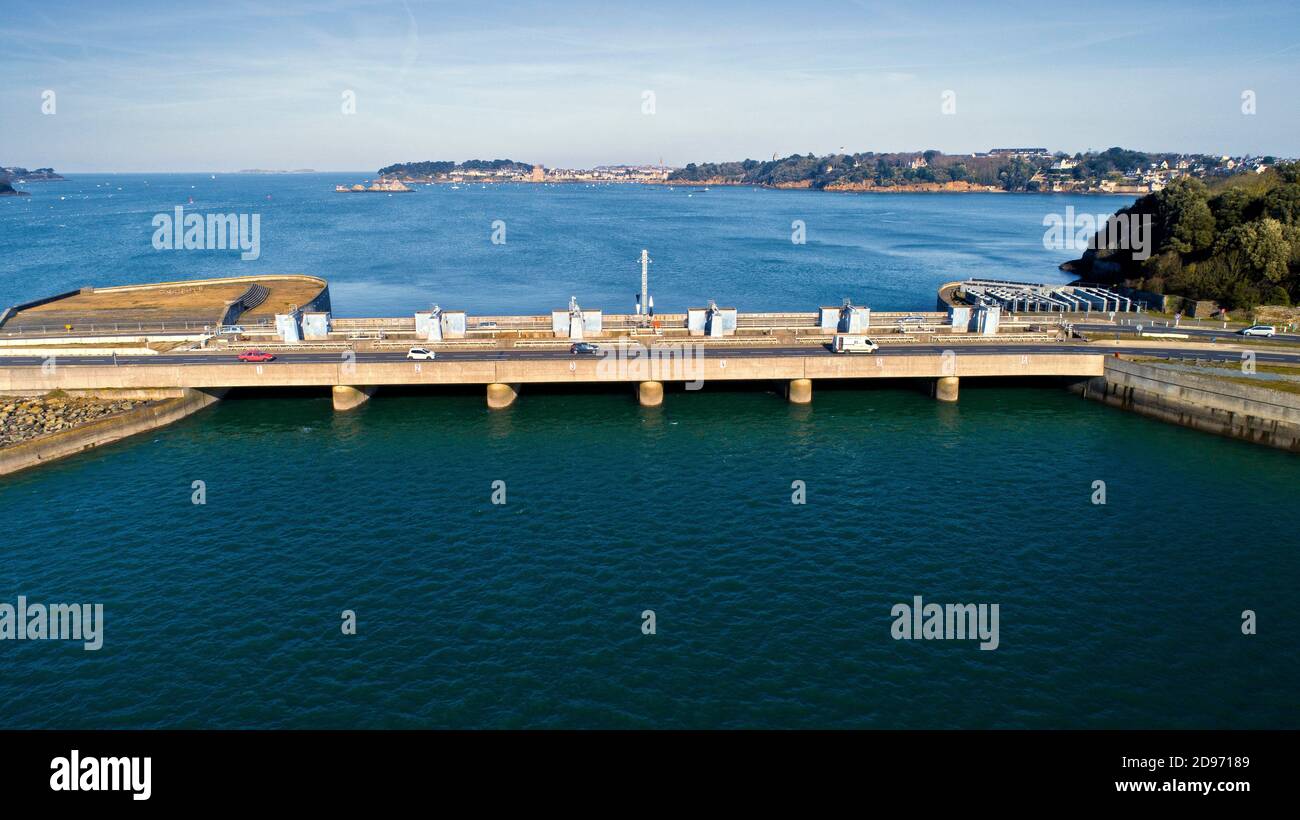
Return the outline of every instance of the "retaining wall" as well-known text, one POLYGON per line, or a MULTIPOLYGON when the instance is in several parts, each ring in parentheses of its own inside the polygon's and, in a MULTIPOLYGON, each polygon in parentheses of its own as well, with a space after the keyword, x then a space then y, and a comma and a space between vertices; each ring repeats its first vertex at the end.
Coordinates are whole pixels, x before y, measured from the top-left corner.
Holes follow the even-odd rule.
POLYGON ((1300 395, 1226 381, 1222 379, 1109 357, 1105 362, 1104 375, 1080 383, 1073 389, 1085 397, 1171 423, 1300 453, 1300 395))
POLYGON ((194 413, 219 400, 224 391, 207 391, 187 389, 178 396, 163 399, 115 416, 99 419, 71 429, 59 431, 8 447, 0 449, 0 475, 4 475, 68 456, 140 433, 157 429, 194 413))

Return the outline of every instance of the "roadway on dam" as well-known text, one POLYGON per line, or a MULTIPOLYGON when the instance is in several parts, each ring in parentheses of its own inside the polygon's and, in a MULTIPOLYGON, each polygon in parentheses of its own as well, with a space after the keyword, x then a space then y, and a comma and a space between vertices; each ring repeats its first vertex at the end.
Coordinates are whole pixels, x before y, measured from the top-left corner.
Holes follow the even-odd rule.
POLYGON ((1200 327, 1188 324, 1177 326, 1156 324, 1138 319, 1129 324, 1120 325, 1103 323, 1075 323, 1070 326, 1076 331, 1097 334, 1115 334, 1134 335, 1139 333, 1138 328, 1141 327, 1141 333, 1146 335, 1161 334, 1183 334, 1188 336, 1190 340, 1215 338, 1227 341, 1231 340, 1240 341, 1248 340, 1253 343, 1300 343, 1300 334, 1291 334, 1279 333, 1272 337, 1245 337, 1239 332, 1240 328, 1229 329, 1200 327))
MULTIPOLYGON (((917 355, 938 355, 950 349, 959 357, 971 356, 1021 354, 1084 355, 1092 356, 1113 354, 1180 359, 1188 358, 1239 363, 1242 358, 1242 350, 1217 351, 1182 347, 1069 344, 1001 343, 936 344, 885 346, 870 354, 834 354, 825 346, 700 347, 701 355, 708 359, 842 356, 847 357, 891 357, 917 355)), ((237 363, 236 353, 193 352, 137 356, 71 355, 56 357, 58 367, 92 366, 208 365, 237 363)), ((511 361, 600 360, 600 354, 573 354, 566 350, 506 350, 436 351, 436 362, 488 362, 511 361)), ((338 363, 345 351, 336 350, 325 351, 297 351, 275 352, 276 359, 268 365, 338 363)), ((406 351, 355 352, 356 363, 390 363, 406 360, 406 351)), ((1254 349, 1255 361, 1300 364, 1300 352, 1277 352, 1267 349, 1254 349)), ((0 367, 40 366, 48 360, 46 356, 2 356, 0 367)), ((676 344, 652 348, 631 348, 639 351, 654 350, 665 356, 676 349, 676 344)), ((618 350, 617 345, 607 345, 607 349, 618 350)))

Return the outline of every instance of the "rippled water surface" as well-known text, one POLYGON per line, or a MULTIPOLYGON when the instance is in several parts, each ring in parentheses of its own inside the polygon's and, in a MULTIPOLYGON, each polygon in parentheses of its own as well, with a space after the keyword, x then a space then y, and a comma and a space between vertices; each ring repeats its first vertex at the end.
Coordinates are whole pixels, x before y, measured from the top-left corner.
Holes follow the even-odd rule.
MULTIPOLYGON (((796 408, 762 385, 670 393, 659 410, 640 409, 629 391, 526 392, 509 411, 488 413, 479 392, 383 393, 355 413, 335 414, 324 394, 238 394, 182 423, 0 481, 0 600, 103 602, 107 635, 99 653, 60 642, 0 642, 0 725, 8 727, 966 727, 1295 726, 1300 660, 1290 625, 1300 622, 1295 502, 1300 463, 1295 456, 1168 426, 1083 401, 1056 386, 975 385, 964 382, 958 405, 941 405, 906 384, 839 389, 818 385, 813 405, 796 408), (999 603, 1001 645, 891 640, 891 607, 917 594, 929 601, 999 603), (1240 634, 1244 609, 1259 613, 1259 635, 1240 634), (340 634, 340 612, 357 612, 358 635, 340 634), (657 635, 641 635, 641 612, 656 611, 657 635), (191 504, 192 481, 206 481, 207 505, 191 504), (791 504, 792 482, 806 482, 807 504, 791 504), (1106 481, 1107 505, 1091 504, 1095 480, 1106 481), (492 482, 505 481, 506 504, 491 504, 492 482)), ((264 220, 265 269, 325 273, 344 312, 404 312, 427 291, 446 304, 515 310, 547 309, 575 290, 608 305, 634 289, 624 267, 653 233, 660 294, 710 295, 748 307, 803 307, 859 292, 883 306, 929 307, 935 284, 968 264, 1045 279, 1054 265, 1039 243, 1041 213, 1063 201, 1047 197, 842 197, 788 192, 619 190, 476 189, 473 215, 449 206, 444 219, 482 226, 482 236, 459 243, 431 203, 453 200, 451 191, 417 192, 428 223, 379 218, 398 199, 315 196, 315 212, 291 204, 309 196, 303 179, 243 179, 274 194, 264 220), (834 244, 813 249, 818 263, 783 276, 794 252, 779 232, 799 216, 834 244), (504 267, 490 254, 486 225, 501 212, 511 226, 504 267), (887 210, 902 216, 901 234, 856 233, 845 224, 883 225, 887 210), (770 251, 755 235, 776 231, 770 251)), ((40 207, 85 185, 70 182, 16 207, 0 202, 0 293, 5 303, 90 282, 243 272, 223 257, 160 254, 148 248, 148 215, 175 199, 85 200, 56 215, 40 207), (122 225, 119 244, 91 250, 48 238, 53 226, 122 225)), ((208 178, 167 182, 177 193, 208 178)))

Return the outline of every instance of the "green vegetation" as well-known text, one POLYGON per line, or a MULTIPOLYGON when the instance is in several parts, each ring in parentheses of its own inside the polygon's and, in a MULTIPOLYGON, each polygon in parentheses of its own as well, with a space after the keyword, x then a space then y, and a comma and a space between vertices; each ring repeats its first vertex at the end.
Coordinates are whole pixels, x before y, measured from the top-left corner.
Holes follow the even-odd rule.
MULTIPOLYGON (((1300 395, 1300 368, 1262 364, 1256 365, 1256 372, 1281 375, 1283 379, 1267 379, 1225 372, 1223 365, 1212 362, 1199 360, 1193 363, 1175 362, 1179 365, 1205 371, 1202 375, 1244 385, 1300 395)), ((1136 363, 1158 365, 1170 365, 1170 360, 1151 357, 1134 357, 1130 359, 1136 363)))
POLYGON ((15 180, 35 181, 48 180, 64 180, 62 176, 56 173, 53 168, 39 168, 30 170, 20 167, 15 166, 11 167, 0 167, 0 182, 11 182, 15 180))
POLYGON ((838 154, 819 157, 812 154, 798 155, 767 161, 748 159, 738 162, 691 164, 670 174, 669 181, 698 182, 721 180, 728 183, 774 186, 807 184, 814 188, 823 188, 837 184, 871 184, 884 187, 909 184, 963 181, 981 185, 1000 185, 999 174, 1004 159, 991 157, 948 157, 936 151, 928 151, 923 154, 838 154), (925 160, 925 165, 914 167, 918 157, 925 160))
POLYGON ((1139 260, 1128 250, 1090 250, 1068 268, 1090 280, 1129 286, 1201 300, 1213 300, 1229 308, 1250 309, 1260 304, 1291 305, 1300 300, 1300 163, 1284 163, 1259 174, 1247 174, 1212 183, 1180 177, 1159 192, 1145 196, 1118 214, 1150 215, 1153 233, 1151 258, 1139 260))
POLYGON ((445 177, 455 172, 482 171, 497 173, 529 173, 532 168, 532 164, 506 159, 493 160, 468 160, 459 164, 453 161, 430 161, 399 163, 379 169, 378 176, 426 177, 433 178, 445 177))
POLYGON ((1104 182, 1119 185, 1149 184, 1151 175, 1168 177, 1180 172, 1206 176, 1231 173, 1244 166, 1221 157, 1138 152, 1115 147, 1102 152, 1068 154, 1031 151, 949 155, 931 149, 925 152, 833 154, 819 157, 810 153, 765 161, 749 159, 736 162, 691 164, 670 174, 669 182, 718 182, 772 186, 805 185, 816 189, 849 185, 886 188, 931 183, 963 182, 1009 191, 1100 190, 1104 182))

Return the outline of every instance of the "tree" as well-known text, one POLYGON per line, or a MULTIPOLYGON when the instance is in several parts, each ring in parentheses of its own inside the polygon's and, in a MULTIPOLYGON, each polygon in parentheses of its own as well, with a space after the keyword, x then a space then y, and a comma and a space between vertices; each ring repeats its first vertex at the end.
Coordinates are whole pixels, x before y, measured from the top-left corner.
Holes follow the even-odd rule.
POLYGON ((1216 228, 1220 231, 1229 230, 1245 222, 1252 216, 1248 214, 1256 203, 1256 199, 1246 190, 1239 188, 1229 188, 1208 202, 1213 215, 1216 228))
POLYGON ((1262 280, 1270 284, 1280 284, 1287 276, 1291 247, 1284 234, 1282 224, 1275 219, 1266 218, 1236 226, 1221 236, 1216 251, 1229 253, 1239 251, 1247 262, 1246 276, 1254 281, 1262 280))
POLYGON ((1182 254, 1195 254, 1208 249, 1214 240, 1215 224, 1214 217, 1208 205, 1205 185, 1199 180, 1187 177, 1176 179, 1156 195, 1156 220, 1160 237, 1158 241, 1161 250, 1170 249, 1182 254))
POLYGON ((1271 190, 1263 198, 1263 209, 1270 217, 1286 224, 1300 224, 1300 184, 1294 183, 1286 183, 1271 190))

